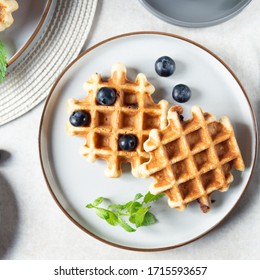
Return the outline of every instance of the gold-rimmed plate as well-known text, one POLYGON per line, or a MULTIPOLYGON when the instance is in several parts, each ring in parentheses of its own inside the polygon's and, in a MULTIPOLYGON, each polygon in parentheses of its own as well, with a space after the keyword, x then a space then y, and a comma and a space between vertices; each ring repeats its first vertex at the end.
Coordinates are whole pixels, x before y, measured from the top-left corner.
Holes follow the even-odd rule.
POLYGON ((187 39, 170 34, 153 32, 140 32, 120 35, 102 42, 89 49, 68 66, 58 79, 53 87, 45 105, 41 121, 39 135, 39 148, 42 167, 47 184, 54 199, 60 208, 73 223, 87 233, 101 241, 120 248, 141 251, 156 251, 174 248, 191 242, 203 236, 218 226, 237 204, 248 185, 255 166, 257 151, 257 128, 253 110, 246 93, 241 84, 229 67, 214 54, 202 46, 187 39), (66 103, 69 98, 82 99, 86 94, 81 86, 88 79, 90 75, 97 72, 106 77, 110 75, 111 66, 117 62, 123 62, 129 70, 127 75, 132 81, 138 72, 144 72, 148 79, 155 87, 156 91, 153 95, 155 102, 165 98, 172 104, 171 90, 175 84, 184 83, 191 87, 193 94, 191 99, 183 105, 186 112, 190 111, 191 106, 200 105, 204 111, 212 112, 218 118, 224 115, 228 115, 232 121, 246 166, 245 171, 241 174, 235 172, 235 179, 227 193, 216 192, 213 197, 216 201, 209 214, 203 214, 196 203, 192 204, 183 212, 168 208, 166 200, 161 200, 154 208, 154 213, 158 220, 156 224, 148 227, 144 227, 133 233, 127 233, 122 228, 108 226, 103 220, 97 218, 94 211, 85 208, 86 204, 101 196, 107 197, 116 203, 123 203, 132 199, 136 193, 140 192, 144 194, 153 180, 136 178, 127 169, 121 178, 111 179, 104 176, 105 162, 101 161, 91 164, 79 155, 79 149, 84 143, 84 139, 66 136, 66 124, 68 117, 66 110, 66 103), (166 54, 176 60, 176 71, 172 77, 166 78, 159 77, 154 70, 154 64, 157 58, 166 54))
POLYGON ((19 7, 17 11, 13 12, 14 23, 10 27, 4 31, 0 33, 0 39, 5 45, 7 50, 8 66, 8 72, 16 65, 28 54, 30 50, 41 35, 47 25, 53 14, 56 4, 57 0, 24 0, 22 1, 16 1, 19 3, 19 7))

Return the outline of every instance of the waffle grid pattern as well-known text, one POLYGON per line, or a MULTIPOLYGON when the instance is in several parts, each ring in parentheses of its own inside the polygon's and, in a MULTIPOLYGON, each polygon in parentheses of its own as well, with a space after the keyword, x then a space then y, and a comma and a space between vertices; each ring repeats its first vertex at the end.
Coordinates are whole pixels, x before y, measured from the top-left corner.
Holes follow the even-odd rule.
POLYGON ((207 113, 203 113, 199 107, 192 107, 193 118, 190 120, 182 122, 173 107, 168 113, 169 125, 161 131, 155 130, 151 130, 150 137, 145 144, 145 150, 150 152, 151 160, 140 167, 142 173, 146 174, 146 177, 153 176, 156 181, 150 188, 151 193, 156 193, 165 192, 169 199, 168 201, 170 206, 182 210, 192 201, 198 199, 201 205, 203 211, 207 211, 210 207, 211 202, 210 195, 215 190, 226 191, 233 180, 233 177, 230 171, 233 165, 239 170, 244 170, 244 165, 234 134, 233 129, 228 118, 223 116, 218 123, 214 116, 207 113))
POLYGON ((138 74, 135 83, 126 79, 126 70, 124 65, 120 64, 113 65, 111 78, 106 81, 102 81, 101 76, 97 74, 91 76, 90 80, 85 83, 84 87, 88 94, 86 98, 80 101, 77 101, 73 99, 69 100, 69 113, 78 110, 83 110, 89 112, 91 116, 90 126, 77 128, 72 126, 68 123, 68 132, 72 135, 78 135, 86 138, 86 143, 81 151, 83 156, 87 157, 88 160, 92 162, 99 158, 106 160, 108 165, 105 174, 109 177, 118 177, 122 174, 121 165, 124 162, 130 162, 132 166, 132 172, 134 176, 139 177, 138 169, 139 165, 149 160, 149 155, 143 150, 143 144, 148 138, 150 130, 154 128, 161 129, 166 126, 166 112, 169 104, 164 100, 160 101, 159 104, 155 104, 150 96, 154 91, 154 87, 148 82, 144 74, 138 74), (117 98, 115 104, 111 106, 105 106, 99 105, 96 101, 96 94, 101 87, 109 87, 114 89, 117 93, 117 98), (138 141, 137 148, 133 151, 126 151, 120 150, 118 143, 119 136, 125 134, 131 134, 135 135, 138 141))

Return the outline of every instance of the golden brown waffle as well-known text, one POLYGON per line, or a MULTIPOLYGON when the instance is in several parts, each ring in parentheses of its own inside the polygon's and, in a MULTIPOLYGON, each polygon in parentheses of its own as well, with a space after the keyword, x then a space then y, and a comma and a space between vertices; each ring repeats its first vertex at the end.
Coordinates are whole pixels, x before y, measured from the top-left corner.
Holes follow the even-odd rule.
POLYGON ((0 32, 11 26, 14 20, 12 15, 12 11, 13 12, 18 9, 18 3, 14 0, 0 0, 0 32))
POLYGON ((200 108, 196 106, 192 107, 192 119, 185 121, 181 120, 180 115, 182 112, 182 108, 178 106, 173 106, 168 113, 168 119, 169 123, 167 127, 161 130, 155 129, 151 130, 149 138, 144 144, 144 150, 150 153, 150 160, 140 166, 140 173, 145 177, 153 176, 156 182, 150 186, 150 191, 154 194, 164 192, 168 197, 168 202, 170 207, 180 210, 184 210, 189 203, 195 200, 199 201, 203 212, 207 212, 210 208, 211 202, 211 193, 217 190, 222 191, 226 191, 233 180, 233 176, 230 172, 233 166, 238 170, 244 170, 244 164, 234 133, 231 123, 227 117, 222 117, 218 123, 214 116, 208 113, 204 113, 200 108))
POLYGON ((129 81, 126 77, 126 69, 124 65, 118 63, 113 66, 111 77, 106 80, 102 80, 101 74, 93 74, 90 78, 84 85, 84 89, 89 93, 83 100, 68 99, 67 109, 70 114, 78 110, 83 110, 89 112, 91 117, 90 125, 83 127, 73 127, 68 121, 67 126, 67 133, 70 135, 77 135, 83 137, 86 141, 84 146, 81 150, 82 155, 86 157, 91 163, 98 159, 102 159, 107 161, 107 168, 104 174, 109 177, 120 177, 122 172, 121 164, 127 162, 131 163, 132 169, 132 174, 137 177, 140 176, 138 169, 139 165, 149 160, 149 155, 143 150, 143 144, 148 138, 150 130, 155 128, 161 129, 167 125, 167 119, 168 101, 162 100, 156 105, 150 96, 154 91, 154 87, 147 81, 146 77, 143 73, 138 74, 135 81, 129 81), (99 105, 96 101, 96 94, 101 87, 107 87, 115 89, 117 94, 116 102, 111 106, 105 106, 99 105), (138 141, 135 151, 126 151, 120 150, 118 143, 119 136, 129 134, 135 135, 138 141))

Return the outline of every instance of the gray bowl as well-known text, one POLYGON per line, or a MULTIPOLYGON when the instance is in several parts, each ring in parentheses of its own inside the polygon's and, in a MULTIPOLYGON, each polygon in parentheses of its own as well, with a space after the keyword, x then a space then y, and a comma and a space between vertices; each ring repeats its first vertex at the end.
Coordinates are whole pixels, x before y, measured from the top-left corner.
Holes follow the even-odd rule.
POLYGON ((228 20, 242 11, 244 7, 248 5, 252 0, 138 0, 143 4, 145 8, 156 16, 165 21, 175 25, 187 27, 205 27, 215 25, 228 20))

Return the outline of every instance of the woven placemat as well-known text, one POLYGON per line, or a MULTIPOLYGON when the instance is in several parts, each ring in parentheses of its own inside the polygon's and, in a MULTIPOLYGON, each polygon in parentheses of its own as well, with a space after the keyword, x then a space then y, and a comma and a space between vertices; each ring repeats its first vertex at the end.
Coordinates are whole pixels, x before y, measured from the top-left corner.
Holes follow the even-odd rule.
POLYGON ((53 17, 49 23, 42 36, 22 62, 10 73, 5 77, 4 81, 0 86, 0 126, 21 116, 33 108, 43 100, 48 94, 54 82, 63 69, 74 59, 78 56, 86 40, 92 24, 98 0, 79 0, 75 1, 61 0, 57 0, 57 5, 53 17))

